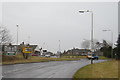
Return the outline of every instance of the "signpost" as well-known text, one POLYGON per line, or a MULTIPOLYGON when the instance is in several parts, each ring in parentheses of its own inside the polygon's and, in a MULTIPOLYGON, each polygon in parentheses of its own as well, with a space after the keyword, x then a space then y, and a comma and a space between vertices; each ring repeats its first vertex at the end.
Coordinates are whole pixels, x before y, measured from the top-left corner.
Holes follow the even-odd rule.
POLYGON ((32 53, 33 53, 33 48, 28 46, 24 47, 23 46, 22 51, 23 55, 25 59, 28 59, 28 55, 32 53))
POLYGON ((23 47, 22 52, 25 53, 32 53, 33 52, 32 47, 23 47))

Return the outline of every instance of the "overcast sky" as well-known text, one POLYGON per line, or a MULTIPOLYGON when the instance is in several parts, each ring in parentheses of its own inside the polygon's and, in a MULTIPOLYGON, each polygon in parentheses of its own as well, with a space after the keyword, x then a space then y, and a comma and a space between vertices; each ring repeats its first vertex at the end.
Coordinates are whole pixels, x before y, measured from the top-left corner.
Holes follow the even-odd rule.
POLYGON ((2 25, 5 25, 9 30, 14 39, 14 43, 16 43, 16 34, 17 30, 16 26, 18 23, 19 27, 19 43, 23 42, 28 43, 28 41, 32 44, 36 44, 40 46, 38 47, 42 47, 54 52, 58 51, 59 41, 60 39, 61 45, 61 50, 67 50, 72 48, 75 47, 81 48, 81 43, 82 43, 84 39, 90 40, 91 22, 91 14, 89 13, 81 14, 80 15, 79 10, 89 10, 93 11, 94 17, 94 39, 96 39, 101 42, 104 39, 110 42, 111 42, 111 33, 109 32, 103 32, 102 30, 106 29, 110 29, 113 32, 114 36, 114 44, 117 39, 118 29, 118 7, 117 2, 4 2, 2 5, 2 25), (27 37, 31 36, 30 37, 30 38, 27 37))

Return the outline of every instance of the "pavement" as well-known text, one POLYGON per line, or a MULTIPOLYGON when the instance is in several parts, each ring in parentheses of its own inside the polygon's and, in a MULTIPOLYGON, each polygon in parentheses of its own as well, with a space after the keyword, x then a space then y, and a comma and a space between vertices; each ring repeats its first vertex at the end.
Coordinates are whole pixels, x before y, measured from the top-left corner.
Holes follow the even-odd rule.
MULTIPOLYGON (((82 60, 74 61, 56 61, 48 62, 38 63, 34 63, 22 64, 8 65, 2 66, 2 77, 5 78, 72 78, 75 72, 80 68, 89 64, 91 64, 91 61, 87 59, 80 59, 82 60)), ((93 63, 96 63, 105 61, 107 60, 94 60, 93 63)))

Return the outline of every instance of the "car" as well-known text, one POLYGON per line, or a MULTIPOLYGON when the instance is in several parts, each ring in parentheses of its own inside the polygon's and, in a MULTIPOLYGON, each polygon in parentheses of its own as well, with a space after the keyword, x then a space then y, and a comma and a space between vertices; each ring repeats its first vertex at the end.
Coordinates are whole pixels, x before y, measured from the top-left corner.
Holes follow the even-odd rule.
POLYGON ((32 54, 32 56, 39 56, 36 54, 32 54))
POLYGON ((89 54, 88 52, 87 57, 89 60, 92 58, 92 54, 90 53, 89 54))
POLYGON ((86 56, 87 54, 86 53, 82 53, 81 56, 86 56))
POLYGON ((46 54, 45 57, 50 57, 50 55, 48 54, 46 54))
POLYGON ((98 61, 99 58, 100 57, 95 54, 92 54, 93 59, 97 59, 98 61))
POLYGON ((100 56, 98 56, 94 53, 89 53, 88 55, 87 53, 87 57, 90 61, 90 59, 94 59, 92 60, 97 59, 98 61, 99 57, 100 56))

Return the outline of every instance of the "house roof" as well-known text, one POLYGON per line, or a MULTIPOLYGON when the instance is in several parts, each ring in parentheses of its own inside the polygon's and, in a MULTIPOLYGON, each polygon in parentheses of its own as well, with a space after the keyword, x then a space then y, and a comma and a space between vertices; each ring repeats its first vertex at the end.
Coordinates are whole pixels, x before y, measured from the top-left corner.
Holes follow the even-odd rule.
POLYGON ((67 53, 70 52, 70 53, 75 52, 73 53, 79 52, 77 53, 82 52, 90 52, 90 50, 88 49, 71 49, 73 50, 68 50, 67 53))
MULTIPOLYGON (((27 46, 25 45, 3 45, 6 46, 19 46, 17 47, 21 48, 21 46, 27 46)), ((37 46, 38 45, 29 45, 30 48, 31 46, 34 50, 37 46)))

